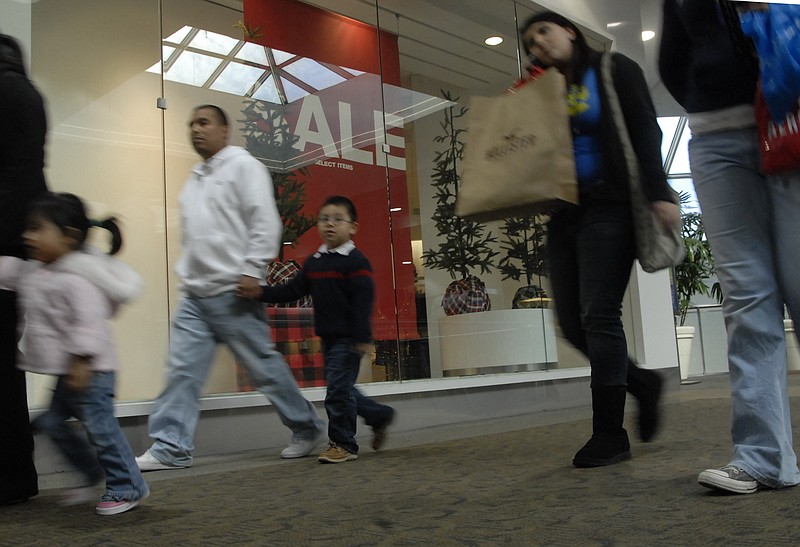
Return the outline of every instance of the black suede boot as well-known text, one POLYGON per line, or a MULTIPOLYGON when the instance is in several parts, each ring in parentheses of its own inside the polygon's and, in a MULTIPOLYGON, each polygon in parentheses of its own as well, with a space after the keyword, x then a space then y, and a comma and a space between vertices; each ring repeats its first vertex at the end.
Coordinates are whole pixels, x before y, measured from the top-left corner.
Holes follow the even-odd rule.
POLYGON ((657 432, 660 424, 660 410, 659 405, 663 387, 663 380, 657 372, 637 367, 635 363, 629 361, 627 380, 627 390, 637 399, 639 408, 638 423, 638 431, 640 439, 645 442, 651 441, 657 432))
POLYGON ((592 389, 593 425, 593 434, 589 441, 577 452, 573 460, 573 465, 577 467, 597 467, 609 465, 631 459, 630 445, 626 430, 622 427, 626 394, 626 386, 600 386, 592 389))

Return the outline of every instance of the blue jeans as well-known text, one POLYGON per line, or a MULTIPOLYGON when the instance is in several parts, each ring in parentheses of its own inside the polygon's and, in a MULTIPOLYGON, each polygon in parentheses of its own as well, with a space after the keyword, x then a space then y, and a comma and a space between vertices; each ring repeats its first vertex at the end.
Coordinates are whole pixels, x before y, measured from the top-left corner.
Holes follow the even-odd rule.
POLYGON ((328 435, 330 440, 353 454, 357 454, 359 448, 355 438, 357 423, 357 416, 363 416, 366 424, 373 427, 382 425, 392 418, 394 412, 391 407, 378 403, 362 394, 355 386, 360 364, 361 354, 355 350, 353 341, 349 339, 338 339, 334 340, 325 340, 323 344, 327 388, 325 400, 325 407, 328 417, 328 435))
POLYGON ((146 495, 149 489, 136 463, 134 454, 115 417, 113 404, 115 377, 114 372, 94 372, 89 386, 83 393, 67 389, 63 376, 58 379, 50 406, 47 412, 36 419, 32 426, 43 431, 53 440, 60 451, 67 459, 84 477, 86 486, 100 482, 105 474, 107 495, 115 499, 137 500, 146 495), (74 416, 83 424, 91 444, 75 431, 73 424, 66 422, 74 416))
POLYGON ((577 349, 587 356, 591 363, 591 387, 626 385, 628 364, 627 344, 621 317, 622 300, 628 284, 635 255, 634 232, 629 204, 602 200, 582 195, 581 206, 558 212, 548 224, 548 243, 547 247, 555 309, 563 335, 577 349))
POLYGON ((800 474, 793 448, 791 421, 787 388, 787 370, 785 336, 783 325, 785 303, 794 319, 800 320, 800 247, 796 239, 800 231, 800 180, 789 181, 790 176, 765 178, 760 172, 756 129, 746 129, 694 135, 689 146, 691 166, 696 191, 702 210, 705 229, 713 250, 718 276, 724 294, 723 309, 728 339, 728 357, 732 394, 731 432, 733 443, 733 463, 767 486, 775 488, 800 484, 800 474))
POLYGON ((201 391, 213 362, 217 344, 225 343, 249 373, 253 386, 266 396, 275 408, 283 424, 289 428, 296 439, 314 439, 324 426, 312 404, 303 397, 289 368, 280 353, 275 351, 262 303, 239 298, 232 291, 209 298, 182 297, 172 327, 167 368, 166 386, 157 400, 149 420, 149 436, 155 440, 149 451, 163 463, 185 466, 192 465, 193 437, 197 426, 201 391))

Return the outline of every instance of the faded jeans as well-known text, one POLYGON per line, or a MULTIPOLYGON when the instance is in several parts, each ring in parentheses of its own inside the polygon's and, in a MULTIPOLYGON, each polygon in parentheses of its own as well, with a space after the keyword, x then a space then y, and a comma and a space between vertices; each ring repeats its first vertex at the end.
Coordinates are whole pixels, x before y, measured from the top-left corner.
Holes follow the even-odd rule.
POLYGON ((800 481, 793 441, 787 386, 786 344, 783 323, 785 303, 794 319, 800 322, 800 245, 797 238, 800 233, 800 176, 763 177, 759 172, 758 137, 754 128, 694 135, 689 145, 691 168, 707 235, 710 241, 724 298, 723 309, 728 339, 728 357, 732 397, 731 433, 733 444, 732 464, 737 465, 761 483, 774 488, 797 485, 800 481))
POLYGON ((172 326, 165 388, 156 401, 154 409, 149 419, 149 435, 155 441, 149 451, 163 463, 184 466, 192 465, 193 439, 197 424, 201 391, 210 370, 218 343, 225 343, 248 372, 253 386, 266 396, 275 408, 281 420, 293 433, 294 438, 305 440, 315 439, 324 426, 313 405, 303 397, 289 367, 280 353, 275 351, 262 303, 237 297, 233 291, 207 298, 199 298, 183 295, 172 326))
POLYGON ((149 492, 148 486, 143 478, 129 444, 123 433, 115 416, 113 403, 115 372, 93 372, 89 387, 80 393, 66 388, 64 377, 58 378, 49 410, 35 420, 33 426, 45 432, 55 443, 58 449, 83 476, 85 486, 93 485, 101 481, 105 474, 107 495, 115 499, 138 500, 149 492), (91 445, 79 434, 68 420, 73 417, 77 418, 85 428, 91 445))

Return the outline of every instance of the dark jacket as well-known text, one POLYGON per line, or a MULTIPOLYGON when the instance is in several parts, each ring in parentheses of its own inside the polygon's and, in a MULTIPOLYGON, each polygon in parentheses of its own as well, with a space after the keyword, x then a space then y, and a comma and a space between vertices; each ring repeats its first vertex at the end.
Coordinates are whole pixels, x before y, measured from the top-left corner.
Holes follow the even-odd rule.
MULTIPOLYGON (((661 150, 662 133, 657 121, 656 113, 644 75, 638 64, 624 55, 614 53, 612 59, 612 76, 619 99, 627 129, 641 170, 642 188, 649 201, 666 201, 675 202, 674 193, 667 182, 666 175, 663 169, 661 150)), ((605 175, 605 184, 595 188, 591 192, 593 196, 616 201, 629 201, 629 176, 623 148, 611 114, 606 92, 600 74, 600 55, 596 54, 590 63, 598 76, 598 85, 601 97, 601 130, 600 137, 602 144, 605 175)))
POLYGON ((33 199, 46 190, 45 178, 43 173, 46 120, 43 99, 26 76, 18 47, 9 36, 0 35, 0 255, 25 256, 21 238, 28 207, 33 199))
POLYGON ((707 112, 745 104, 753 104, 758 73, 757 57, 742 52, 735 43, 716 0, 663 0, 663 27, 658 62, 660 74, 665 86, 679 104, 689 113, 707 112))

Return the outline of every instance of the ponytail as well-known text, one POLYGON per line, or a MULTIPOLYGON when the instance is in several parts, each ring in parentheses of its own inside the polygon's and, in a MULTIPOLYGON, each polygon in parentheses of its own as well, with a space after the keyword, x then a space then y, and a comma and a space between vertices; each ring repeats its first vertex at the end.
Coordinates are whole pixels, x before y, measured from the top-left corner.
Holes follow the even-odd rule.
POLYGON ((111 236, 111 244, 110 249, 108 252, 109 255, 114 255, 122 248, 122 236, 116 217, 109 217, 101 221, 95 220, 91 220, 91 226, 104 229, 110 232, 111 236))

